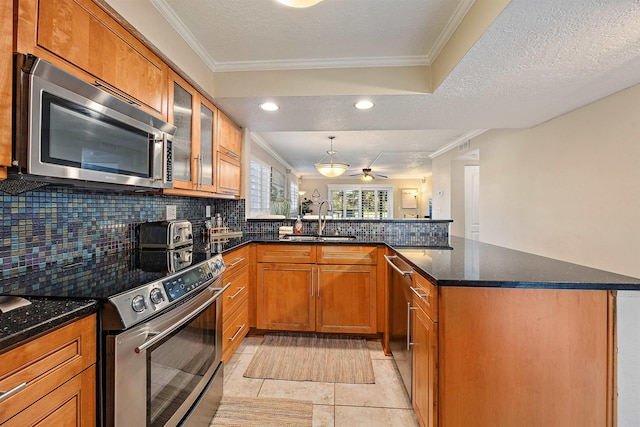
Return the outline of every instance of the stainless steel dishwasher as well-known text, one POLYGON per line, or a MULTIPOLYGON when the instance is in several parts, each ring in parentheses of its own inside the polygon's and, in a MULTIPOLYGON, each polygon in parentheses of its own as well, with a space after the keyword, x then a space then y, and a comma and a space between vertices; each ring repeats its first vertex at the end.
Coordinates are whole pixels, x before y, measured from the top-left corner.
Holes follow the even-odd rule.
POLYGON ((390 322, 389 323, 389 344, 395 361, 409 396, 412 397, 412 348, 410 340, 410 318, 412 296, 411 292, 413 269, 401 259, 396 256, 389 256, 385 255, 385 258, 392 268, 389 273, 390 292, 389 309, 390 322))

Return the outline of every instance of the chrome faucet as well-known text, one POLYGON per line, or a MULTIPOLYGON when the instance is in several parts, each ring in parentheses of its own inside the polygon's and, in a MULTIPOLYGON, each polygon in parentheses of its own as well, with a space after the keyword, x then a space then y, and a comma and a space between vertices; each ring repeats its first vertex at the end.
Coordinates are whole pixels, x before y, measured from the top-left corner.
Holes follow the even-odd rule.
POLYGON ((327 204, 327 213, 332 211, 332 207, 331 203, 327 200, 323 200, 320 204, 319 206, 318 215, 318 235, 321 236, 323 232, 323 230, 326 225, 326 217, 323 226, 322 222, 322 209, 324 204, 327 204))

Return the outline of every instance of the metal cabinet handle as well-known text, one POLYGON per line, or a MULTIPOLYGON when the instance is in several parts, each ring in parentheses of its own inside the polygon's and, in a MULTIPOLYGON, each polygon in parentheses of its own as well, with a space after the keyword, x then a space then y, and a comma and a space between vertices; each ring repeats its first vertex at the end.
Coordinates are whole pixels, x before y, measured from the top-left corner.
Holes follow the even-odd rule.
MULTIPOLYGON (((245 288, 246 287, 240 287, 237 292, 234 294, 228 297, 229 300, 231 300, 238 296, 245 288)), ((229 284, 231 284, 230 282, 229 284)))
POLYGON ((106 83, 98 80, 96 80, 95 83, 96 86, 106 89, 107 91, 111 92, 124 99, 128 102, 135 105, 142 106, 142 104, 130 96, 125 93, 106 83))
POLYGON ((398 256, 390 256, 384 255, 385 260, 386 258, 387 263, 391 265, 394 269, 404 277, 404 276, 413 274, 413 270, 404 271, 402 270, 394 264, 391 260, 394 259, 398 258, 398 256))
POLYGON ((244 258, 240 258, 236 261, 235 261, 231 264, 227 266, 227 269, 230 269, 234 267, 238 264, 244 261, 246 259, 244 258))
MULTIPOLYGON (((410 287, 411 291, 422 300, 424 300, 432 295, 431 294, 431 293, 425 290, 426 293, 427 294, 421 294, 419 291, 419 289, 412 287, 410 287)), ((420 290, 424 290, 423 288, 420 288, 420 290)))
POLYGON ((411 346, 415 345, 414 344, 411 340, 411 310, 415 310, 419 309, 417 307, 413 307, 411 306, 411 302, 408 302, 407 305, 408 306, 407 313, 407 335, 406 342, 407 348, 406 346, 407 351, 409 351, 411 346))
POLYGON ((229 337, 229 342, 233 342, 245 327, 245 324, 241 324, 238 329, 234 335, 230 338, 229 337))
POLYGON ((318 298, 320 297, 321 279, 320 274, 320 270, 321 269, 317 268, 317 288, 318 286, 317 294, 318 298))
POLYGON ((238 159, 240 156, 237 154, 225 148, 223 148, 225 152, 225 154, 235 159, 238 159))
POLYGON ((0 390, 0 403, 19 392, 26 388, 27 383, 23 382, 10 390, 6 391, 4 391, 0 390))

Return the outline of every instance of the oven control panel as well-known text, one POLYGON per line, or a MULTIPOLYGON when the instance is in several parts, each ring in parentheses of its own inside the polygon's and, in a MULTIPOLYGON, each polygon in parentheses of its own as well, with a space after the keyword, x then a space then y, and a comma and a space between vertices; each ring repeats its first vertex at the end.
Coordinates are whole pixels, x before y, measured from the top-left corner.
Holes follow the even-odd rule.
POLYGON ((188 295, 206 287, 221 276, 226 267, 220 253, 207 260, 161 279, 109 298, 109 302, 117 309, 122 323, 125 328, 146 319, 171 306, 188 295))

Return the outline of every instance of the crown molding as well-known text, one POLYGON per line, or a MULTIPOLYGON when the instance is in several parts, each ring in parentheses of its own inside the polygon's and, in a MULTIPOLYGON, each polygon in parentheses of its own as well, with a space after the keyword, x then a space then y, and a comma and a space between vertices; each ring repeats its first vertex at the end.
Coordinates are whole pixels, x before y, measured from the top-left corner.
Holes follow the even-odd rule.
POLYGON ((166 20, 176 31, 203 61, 211 71, 216 71, 216 63, 214 60, 206 51, 193 35, 188 28, 174 12, 172 8, 167 4, 165 0, 149 0, 152 5, 157 9, 166 20))
POLYGON ((489 130, 490 129, 477 129, 466 133, 458 138, 446 144, 429 156, 432 160, 433 159, 447 152, 456 147, 461 143, 467 141, 480 135, 489 130))
POLYGON ((444 30, 440 34, 436 41, 427 54, 426 59, 429 66, 433 63, 451 37, 455 32, 461 22, 473 5, 475 0, 463 0, 458 6, 458 7, 445 26, 444 30))
POLYGON ((257 144, 266 151, 279 162, 287 169, 291 171, 290 173, 299 178, 300 176, 295 168, 293 167, 276 152, 261 136, 254 132, 250 131, 251 140, 257 144))

